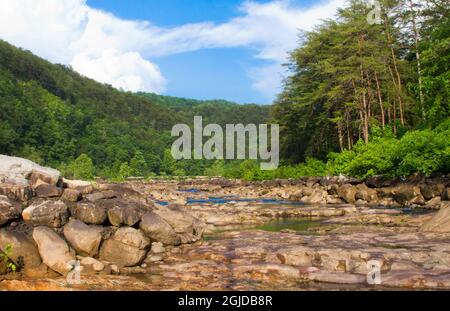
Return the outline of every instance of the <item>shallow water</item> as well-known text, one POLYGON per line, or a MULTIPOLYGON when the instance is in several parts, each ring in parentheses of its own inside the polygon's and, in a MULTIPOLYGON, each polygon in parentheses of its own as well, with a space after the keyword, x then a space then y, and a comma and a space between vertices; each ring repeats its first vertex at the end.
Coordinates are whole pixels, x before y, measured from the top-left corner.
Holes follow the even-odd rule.
POLYGON ((295 231, 299 233, 308 233, 308 229, 320 226, 322 224, 322 220, 317 218, 281 218, 279 219, 273 220, 266 223, 255 228, 256 229, 272 232, 278 232, 284 230, 291 230, 295 231))

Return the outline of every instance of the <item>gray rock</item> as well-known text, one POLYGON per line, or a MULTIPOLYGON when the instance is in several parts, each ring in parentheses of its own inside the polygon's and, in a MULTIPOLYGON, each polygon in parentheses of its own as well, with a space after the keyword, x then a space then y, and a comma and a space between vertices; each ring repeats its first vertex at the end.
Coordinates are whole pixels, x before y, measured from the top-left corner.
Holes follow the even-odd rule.
POLYGON ((115 192, 111 190, 106 190, 108 191, 97 192, 86 195, 85 197, 87 201, 94 203, 100 200, 107 199, 115 198, 116 197, 116 193, 115 192))
POLYGON ((19 206, 10 200, 5 196, 0 195, 0 226, 2 226, 6 224, 12 220, 16 219, 20 217, 20 210, 19 206))
POLYGON ((51 269, 63 275, 65 275, 72 270, 71 262, 75 259, 75 255, 71 252, 67 243, 57 234, 49 227, 35 227, 32 235, 34 240, 37 244, 40 255, 44 263, 51 269))
POLYGON ((71 208, 71 212, 73 217, 78 219, 85 223, 90 224, 94 224, 98 225, 102 224, 106 221, 107 217, 107 213, 105 209, 101 206, 96 205, 92 203, 79 202, 77 205, 71 208))
POLYGON ((66 239, 79 255, 93 257, 97 255, 98 251, 102 238, 100 231, 94 228, 90 227, 84 223, 78 220, 72 220, 64 226, 64 235, 66 239))
POLYGON ((104 207, 107 211, 109 222, 114 226, 120 227, 121 225, 132 226, 139 222, 140 219, 144 213, 140 211, 134 203, 130 202, 126 202, 122 200, 118 199, 106 199, 98 202, 98 205, 104 207))
POLYGON ((69 211, 67 207, 64 202, 60 201, 54 201, 46 200, 44 201, 36 202, 31 205, 22 212, 22 218, 26 221, 30 222, 34 225, 43 225, 54 228, 58 228, 63 226, 68 221, 69 215, 69 211))
POLYGON ((10 183, 18 185, 29 185, 33 187, 41 183, 45 183, 55 185, 58 183, 60 176, 60 171, 50 168, 41 166, 29 160, 21 158, 8 156, 4 155, 0 155, 0 182, 10 183))
POLYGON ((141 220, 140 225, 141 230, 146 234, 146 236, 155 241, 160 242, 166 245, 177 245, 181 244, 181 239, 172 227, 160 216, 154 212, 149 212, 144 215, 141 220))
POLYGON ((103 243, 100 252, 100 259, 104 261, 111 262, 121 267, 131 267, 140 265, 146 256, 150 242, 144 234, 139 230, 128 227, 123 227, 118 229, 114 235, 103 243))
POLYGON ((22 269, 27 273, 27 270, 39 267, 41 265, 42 261, 37 248, 33 241, 28 238, 25 234, 18 232, 8 231, 5 229, 0 229, 0 249, 5 250, 8 245, 12 245, 12 250, 10 256, 11 260, 22 269))

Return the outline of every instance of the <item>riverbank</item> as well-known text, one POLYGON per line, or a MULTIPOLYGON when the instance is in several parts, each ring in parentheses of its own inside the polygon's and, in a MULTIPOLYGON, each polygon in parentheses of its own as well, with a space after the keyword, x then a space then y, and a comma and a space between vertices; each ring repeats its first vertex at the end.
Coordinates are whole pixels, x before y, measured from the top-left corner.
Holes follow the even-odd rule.
POLYGON ((266 182, 247 182, 235 180, 136 181, 116 184, 63 180, 57 172, 34 166, 28 174, 3 174, 0 201, 0 247, 7 258, 0 270, 0 289, 10 290, 292 290, 349 289, 450 289, 450 209, 448 176, 391 181, 379 178, 363 181, 341 178, 307 178, 300 180, 281 180, 266 182), (382 284, 370 285, 367 277, 373 270, 374 261, 379 269, 382 284), (80 272, 79 282, 67 282, 75 270, 80 272))

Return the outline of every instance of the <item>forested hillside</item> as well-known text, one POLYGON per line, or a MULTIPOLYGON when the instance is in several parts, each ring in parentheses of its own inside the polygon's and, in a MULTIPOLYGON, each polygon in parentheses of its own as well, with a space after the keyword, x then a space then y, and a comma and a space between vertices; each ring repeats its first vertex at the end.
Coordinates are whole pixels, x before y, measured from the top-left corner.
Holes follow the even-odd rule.
POLYGON ((270 111, 271 107, 267 105, 259 105, 253 104, 239 105, 235 103, 223 100, 200 100, 180 98, 168 96, 164 96, 151 93, 138 93, 138 95, 148 99, 153 102, 168 109, 176 114, 177 118, 184 120, 188 124, 193 123, 193 116, 202 116, 204 124, 216 123, 221 125, 242 123, 243 124, 258 124, 266 122, 270 117, 270 111))
POLYGON ((264 124, 268 118, 269 108, 255 105, 242 105, 221 101, 202 102, 148 94, 135 94, 122 92, 84 77, 65 66, 52 64, 26 51, 17 48, 0 40, 0 153, 25 157, 40 163, 59 168, 69 175, 79 175, 84 178, 99 176, 117 178, 155 173, 171 174, 175 173, 182 174, 188 169, 193 174, 202 174, 208 162, 179 164, 175 167, 168 151, 171 145, 170 128, 177 123, 191 123, 194 115, 204 115, 206 122, 223 123, 236 123, 241 120, 264 124))
POLYGON ((450 77, 450 3, 445 0, 380 0, 382 11, 375 24, 368 22, 367 17, 371 9, 363 0, 350 0, 334 20, 326 20, 312 31, 302 34, 301 43, 290 55, 288 66, 292 74, 285 81, 284 89, 273 106, 241 105, 221 100, 202 101, 143 93, 134 94, 123 92, 81 76, 66 66, 52 64, 0 40, 0 153, 25 157, 40 163, 60 168, 67 176, 86 178, 97 176, 119 179, 129 176, 158 174, 181 175, 207 175, 252 179, 295 178, 307 175, 344 175, 362 177, 374 175, 406 176, 419 172, 425 174, 450 172, 450 108, 449 99, 450 77), (170 154, 170 128, 177 123, 192 123, 194 115, 203 116, 204 123, 280 123, 281 156, 282 166, 276 171, 260 171, 257 161, 174 161, 170 154))

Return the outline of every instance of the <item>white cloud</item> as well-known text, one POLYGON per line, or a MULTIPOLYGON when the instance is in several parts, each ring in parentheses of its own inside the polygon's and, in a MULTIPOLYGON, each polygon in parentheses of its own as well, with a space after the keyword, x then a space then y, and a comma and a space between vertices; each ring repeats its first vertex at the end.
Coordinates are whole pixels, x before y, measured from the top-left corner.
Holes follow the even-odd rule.
POLYGON ((165 90, 166 81, 157 66, 148 60, 155 57, 209 48, 225 48, 246 47, 254 50, 256 58, 266 61, 266 66, 252 69, 249 73, 254 82, 253 86, 271 99, 278 92, 283 72, 281 64, 286 61, 287 52, 297 47, 298 29, 309 30, 322 19, 332 17, 338 6, 342 6, 345 0, 324 0, 313 7, 307 8, 298 7, 291 1, 275 1, 264 3, 246 1, 240 6, 241 16, 220 24, 210 22, 190 24, 169 28, 158 27, 148 22, 124 20, 102 11, 90 8, 83 0, 1 0, 0 5, 0 37, 12 43, 28 49, 52 61, 71 64, 74 69, 87 76, 123 89, 161 92, 165 90))
POLYGON ((113 49, 109 49, 103 51, 99 57, 93 57, 88 54, 80 54, 76 55, 72 62, 73 67, 83 74, 96 80, 111 84, 120 89, 136 92, 143 90, 149 90, 155 92, 163 92, 166 82, 158 68, 153 64, 142 58, 140 54, 135 52, 121 53, 113 49))

